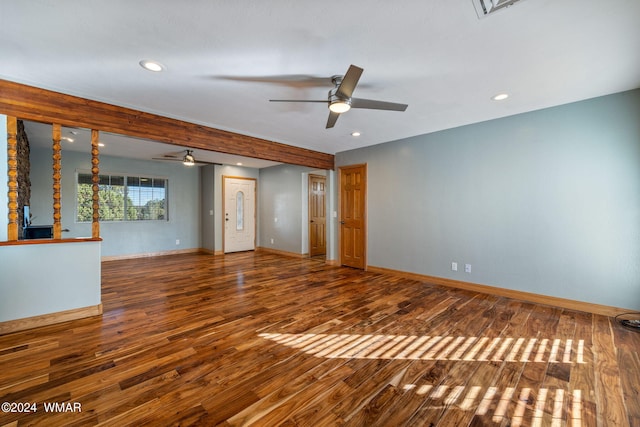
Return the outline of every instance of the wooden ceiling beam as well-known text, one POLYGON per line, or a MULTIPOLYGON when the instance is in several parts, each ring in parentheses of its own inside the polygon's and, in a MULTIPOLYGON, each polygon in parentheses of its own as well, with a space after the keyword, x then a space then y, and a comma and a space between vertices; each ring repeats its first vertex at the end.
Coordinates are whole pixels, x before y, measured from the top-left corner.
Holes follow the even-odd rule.
POLYGON ((180 146, 261 159, 322 169, 334 169, 334 155, 226 131, 140 111, 4 80, 0 80, 0 113, 22 119, 46 123, 58 123, 65 126, 81 127, 152 140, 180 146))

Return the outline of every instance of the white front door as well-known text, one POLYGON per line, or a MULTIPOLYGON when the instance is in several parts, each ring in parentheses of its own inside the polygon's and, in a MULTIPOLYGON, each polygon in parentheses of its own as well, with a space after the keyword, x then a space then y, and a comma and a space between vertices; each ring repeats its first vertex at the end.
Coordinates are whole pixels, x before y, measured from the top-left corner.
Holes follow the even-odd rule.
POLYGON ((223 177, 224 198, 224 204, 223 208, 224 212, 224 253, 252 250, 255 250, 255 215, 256 183, 256 179, 223 177))

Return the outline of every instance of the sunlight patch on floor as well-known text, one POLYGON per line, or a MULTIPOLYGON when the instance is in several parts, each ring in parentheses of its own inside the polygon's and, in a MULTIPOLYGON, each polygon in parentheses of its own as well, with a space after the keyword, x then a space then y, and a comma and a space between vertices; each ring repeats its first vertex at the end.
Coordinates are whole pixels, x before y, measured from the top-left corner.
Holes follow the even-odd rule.
POLYGON ((296 334, 260 333, 260 337, 267 339, 317 357, 334 358, 416 360, 493 361, 578 364, 584 363, 584 340, 579 340, 574 347, 574 340, 502 337, 470 337, 397 335, 319 334, 296 334))
POLYGON ((571 393, 561 388, 546 388, 534 389, 525 387, 519 390, 513 387, 507 387, 501 391, 497 387, 433 385, 429 384, 406 384, 401 387, 404 392, 410 392, 424 397, 427 402, 427 407, 436 408, 450 407, 464 411, 471 411, 475 410, 474 414, 483 417, 489 417, 497 425, 505 423, 513 427, 528 426, 536 427, 549 426, 562 426, 568 421, 567 426, 576 427, 582 427, 582 390, 575 390, 571 393))

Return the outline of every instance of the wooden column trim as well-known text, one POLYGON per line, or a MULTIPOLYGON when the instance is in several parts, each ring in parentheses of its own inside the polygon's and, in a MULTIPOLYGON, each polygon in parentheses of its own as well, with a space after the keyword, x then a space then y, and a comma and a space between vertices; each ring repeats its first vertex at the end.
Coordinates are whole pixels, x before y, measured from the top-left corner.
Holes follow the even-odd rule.
POLYGON ((61 125, 53 123, 52 132, 52 145, 53 153, 52 157, 53 161, 53 239, 61 239, 61 157, 61 125))
POLYGON ((100 238, 99 208, 99 131, 94 129, 91 132, 91 147, 92 161, 91 159, 92 167, 91 171, 92 173, 92 205, 93 209, 92 220, 92 238, 100 238))
POLYGON ((8 179, 8 220, 7 235, 8 241, 18 241, 18 184, 17 161, 17 117, 7 116, 7 147, 8 169, 7 177, 8 179))

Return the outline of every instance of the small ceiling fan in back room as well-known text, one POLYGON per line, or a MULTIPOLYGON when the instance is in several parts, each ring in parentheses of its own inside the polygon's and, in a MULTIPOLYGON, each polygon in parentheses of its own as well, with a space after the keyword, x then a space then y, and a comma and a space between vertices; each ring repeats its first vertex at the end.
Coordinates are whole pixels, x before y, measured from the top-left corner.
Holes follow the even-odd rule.
POLYGON ((335 87, 329 91, 327 100, 285 100, 273 99, 269 102, 306 102, 327 103, 330 111, 327 123, 326 128, 333 128, 340 114, 347 112, 352 108, 384 110, 393 111, 405 111, 408 105, 396 103, 351 97, 354 91, 362 74, 363 69, 352 64, 343 77, 338 75, 331 77, 335 87))
POLYGON ((186 166, 193 166, 197 164, 202 164, 221 165, 217 163, 196 160, 193 154, 193 150, 187 149, 182 151, 186 153, 180 158, 172 154, 164 155, 164 157, 156 157, 152 158, 153 160, 172 161, 178 161, 182 162, 186 166))

